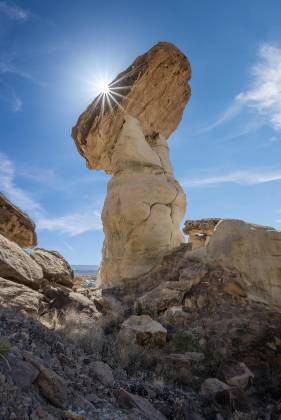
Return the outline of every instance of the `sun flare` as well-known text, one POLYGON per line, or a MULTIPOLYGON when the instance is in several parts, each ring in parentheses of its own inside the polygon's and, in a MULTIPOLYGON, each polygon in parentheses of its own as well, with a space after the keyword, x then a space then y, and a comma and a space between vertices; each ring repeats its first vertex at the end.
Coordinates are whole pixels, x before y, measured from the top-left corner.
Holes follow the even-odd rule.
POLYGON ((110 90, 109 85, 110 82, 104 79, 103 79, 98 82, 98 84, 99 92, 104 95, 105 95, 109 94, 110 90))

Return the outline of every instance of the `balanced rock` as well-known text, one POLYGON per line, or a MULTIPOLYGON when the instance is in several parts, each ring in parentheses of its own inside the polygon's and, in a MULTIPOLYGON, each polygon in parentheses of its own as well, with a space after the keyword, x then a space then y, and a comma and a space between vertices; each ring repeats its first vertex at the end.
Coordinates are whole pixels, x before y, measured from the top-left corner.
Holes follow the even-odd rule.
POLYGON ((167 139, 176 128, 181 120, 184 108, 190 96, 190 88, 188 84, 191 74, 189 62, 183 54, 172 44, 160 42, 145 54, 137 58, 128 69, 118 75, 110 85, 108 94, 100 94, 80 117, 72 133, 78 149, 90 169, 102 169, 113 176, 108 186, 108 192, 102 213, 102 218, 105 237, 102 262, 99 277, 99 284, 103 287, 112 287, 149 271, 159 260, 164 253, 178 246, 183 240, 179 226, 185 211, 186 203, 185 194, 173 175, 167 143, 167 139))
POLYGON ((28 286, 33 289, 39 289, 42 282, 43 276, 43 272, 41 267, 32 259, 28 253, 21 248, 15 243, 0 235, 0 276, 2 277, 16 282, 28 286))
POLYGON ((35 231, 35 225, 28 215, 26 214, 12 203, 0 192, 0 234, 1 234, 10 240, 16 242, 20 246, 24 248, 28 248, 36 246, 37 242, 37 239, 35 231))
POLYGON ((250 224, 240 220, 232 220, 221 220, 217 225, 214 233, 206 247, 194 251, 194 255, 199 256, 207 263, 215 263, 223 267, 228 267, 240 273, 240 282, 243 287, 243 292, 247 294, 248 298, 281 307, 281 232, 277 231, 273 228, 250 224))
POLYGON ((4 308, 11 308, 17 311, 23 311, 27 313, 38 314, 43 306, 44 296, 37 291, 33 290, 26 286, 21 284, 16 283, 12 281, 4 279, 0 277, 0 306, 4 308))
POLYGON ((136 316, 138 315, 131 315, 127 320, 123 322, 119 334, 119 338, 125 341, 132 342, 142 346, 149 345, 154 345, 161 346, 166 343, 167 330, 158 322, 152 319, 150 316, 146 315, 136 316))
POLYGON ((47 280, 67 286, 72 286, 73 284, 74 275, 73 271, 71 267, 65 259, 56 251, 49 251, 41 248, 37 248, 32 251, 31 256, 36 262, 37 264, 41 266, 43 270, 44 276, 47 280))

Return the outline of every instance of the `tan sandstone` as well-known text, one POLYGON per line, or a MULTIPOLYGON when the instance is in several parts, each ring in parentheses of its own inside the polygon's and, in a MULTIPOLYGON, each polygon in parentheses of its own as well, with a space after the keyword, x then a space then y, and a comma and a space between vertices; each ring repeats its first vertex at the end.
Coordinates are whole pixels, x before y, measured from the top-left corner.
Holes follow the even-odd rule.
POLYGON ((145 54, 137 58, 128 69, 118 75, 111 85, 110 106, 105 95, 99 95, 79 118, 72 134, 79 151, 86 160, 89 169, 101 169, 112 175, 102 214, 102 218, 105 237, 102 262, 99 277, 99 284, 103 287, 114 286, 147 272, 156 265, 163 254, 179 245, 183 240, 179 226, 185 212, 186 202, 184 192, 174 177, 167 144, 167 139, 176 128, 181 120, 184 108, 190 96, 190 89, 188 82, 191 76, 191 70, 187 58, 173 45, 162 41, 145 54))
POLYGON ((164 345, 166 341, 167 331, 160 323, 154 320, 148 315, 131 315, 127 320, 122 323, 119 335, 120 339, 131 343, 135 343, 142 346, 149 345, 155 345, 160 346, 164 345))
POLYGON ((238 291, 242 285, 243 294, 247 294, 248 298, 281 307, 281 232, 269 227, 261 226, 252 224, 239 220, 226 219, 220 221, 217 225, 214 233, 206 247, 194 251, 193 254, 207 263, 217 264, 225 268, 229 267, 240 274, 240 285, 236 287, 238 291))
POLYGON ((43 272, 41 267, 32 259, 28 253, 21 248, 15 243, 0 235, 0 276, 2 277, 16 282, 28 286, 33 289, 39 289, 41 285, 43 278, 43 272))
POLYGON ((26 214, 12 203, 0 192, 0 234, 1 234, 10 240, 16 242, 20 246, 24 248, 28 248, 36 246, 37 242, 37 239, 35 231, 35 225, 28 215, 26 214))

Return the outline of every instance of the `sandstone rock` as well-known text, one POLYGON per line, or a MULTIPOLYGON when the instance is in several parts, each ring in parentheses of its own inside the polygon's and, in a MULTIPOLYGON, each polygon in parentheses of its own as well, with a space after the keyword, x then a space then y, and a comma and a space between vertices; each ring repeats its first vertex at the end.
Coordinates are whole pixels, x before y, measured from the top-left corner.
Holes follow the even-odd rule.
POLYGON ((1 307, 11 308, 17 311, 23 311, 34 314, 38 314, 43 307, 44 296, 40 293, 25 286, 6 279, 0 278, 0 303, 1 307))
POLYGON ((43 272, 41 267, 32 259, 28 253, 23 250, 16 244, 12 242, 0 234, 0 276, 16 282, 24 284, 34 289, 39 289, 43 278, 43 272))
POLYGON ((32 251, 31 256, 36 262, 36 263, 42 267, 45 278, 52 282, 58 283, 67 286, 72 286, 73 284, 74 275, 73 271, 68 263, 58 252, 54 251, 49 251, 37 248, 32 251))
POLYGON ((62 285, 58 284, 45 283, 42 287, 42 293, 48 298, 49 302, 49 308, 54 309, 65 312, 73 310, 80 314, 84 313, 94 318, 99 314, 95 305, 94 302, 82 294, 73 291, 72 289, 62 285))
POLYGON ((183 240, 179 227, 186 205, 185 194, 174 177, 169 158, 167 139, 180 122, 184 108, 190 96, 190 89, 188 83, 191 73, 189 64, 185 56, 172 44, 162 42, 156 45, 144 55, 137 58, 133 64, 110 84, 111 96, 99 95, 81 116, 73 130, 73 136, 79 151, 86 159, 89 168, 102 169, 113 175, 108 187, 108 192, 102 214, 102 218, 105 236, 102 264, 98 278, 101 287, 112 287, 149 271, 159 260, 164 253, 178 246, 183 240))
POLYGON ((230 391, 231 387, 223 382, 216 378, 209 378, 205 380, 201 386, 201 387, 200 391, 202 395, 208 398, 214 398, 225 391, 230 391))
POLYGON ((104 386, 108 386, 110 387, 113 385, 114 379, 113 375, 112 370, 108 364, 104 363, 101 361, 98 361, 91 363, 90 370, 91 375, 92 375, 98 379, 104 386))
POLYGON ((178 280, 162 282, 158 286, 144 294, 137 300, 136 307, 139 313, 153 313, 157 314, 164 311, 168 308, 174 306, 181 305, 186 294, 192 287, 198 284, 203 279, 207 272, 206 265, 192 261, 191 264, 186 263, 186 266, 178 270, 178 280))
POLYGON ((28 215, 23 212, 12 203, 0 192, 0 234, 4 236, 10 240, 17 243, 20 247, 27 248, 34 247, 37 243, 37 239, 35 231, 35 225, 28 215))
POLYGON ((13 356, 9 356, 8 359, 10 368, 5 370, 6 374, 8 374, 13 380, 13 381, 22 391, 27 392, 32 384, 37 378, 39 374, 39 370, 30 363, 26 361, 23 361, 13 356))
POLYGON ((214 232, 216 226, 221 219, 214 218, 212 219, 190 220, 186 221, 183 230, 185 234, 189 235, 189 240, 192 246, 192 249, 200 248, 207 245, 210 239, 214 232))
POLYGON ((124 389, 119 389, 116 394, 117 401, 121 408, 137 408, 143 415, 147 420, 165 420, 166 418, 160 411, 156 410, 152 404, 146 399, 142 397, 130 393, 124 389))
POLYGON ((254 375, 252 371, 242 362, 238 364, 233 366, 229 366, 224 372, 224 376, 226 381, 230 386, 234 386, 240 389, 241 391, 245 389, 252 382, 254 378, 254 375))
POLYGON ((57 407, 62 408, 65 406, 68 398, 67 393, 67 387, 63 378, 61 377, 52 370, 44 366, 43 361, 28 352, 24 352, 23 356, 25 360, 31 363, 40 372, 37 378, 36 382, 38 385, 43 396, 52 404, 57 407))
POLYGON ((243 295, 247 294, 248 298, 274 305, 281 306, 281 232, 277 231, 272 228, 250 224, 240 220, 222 220, 217 225, 214 233, 206 247, 194 251, 194 255, 201 258, 208 263, 217 264, 223 267, 230 268, 239 272, 241 277, 241 284, 243 291, 243 295))
POLYGON ((119 334, 119 338, 125 341, 134 342, 142 346, 149 345, 154 345, 161 346, 165 344, 166 340, 167 330, 158 322, 154 320, 148 315, 143 315, 139 316, 133 315, 123 322, 119 334))

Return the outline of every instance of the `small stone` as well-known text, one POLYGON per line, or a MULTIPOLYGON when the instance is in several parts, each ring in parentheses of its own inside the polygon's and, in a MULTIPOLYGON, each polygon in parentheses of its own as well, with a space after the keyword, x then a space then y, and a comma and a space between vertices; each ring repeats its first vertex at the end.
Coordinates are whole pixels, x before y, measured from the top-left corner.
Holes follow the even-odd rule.
POLYGON ((70 410, 67 410, 63 412, 63 418, 67 420, 86 420, 86 417, 85 417, 81 415, 77 414, 70 410))

